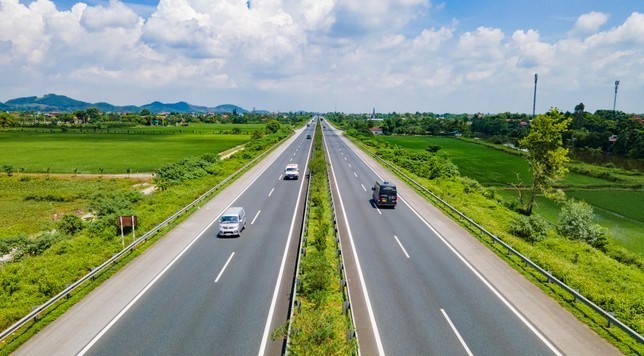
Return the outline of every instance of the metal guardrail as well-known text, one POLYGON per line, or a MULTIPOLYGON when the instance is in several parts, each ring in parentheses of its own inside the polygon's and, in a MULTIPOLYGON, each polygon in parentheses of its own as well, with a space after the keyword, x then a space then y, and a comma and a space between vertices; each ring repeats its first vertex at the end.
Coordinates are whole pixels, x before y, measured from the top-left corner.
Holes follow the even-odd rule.
POLYGON ((239 175, 266 155, 291 135, 288 135, 258 156, 246 164, 193 201, 153 228, 131 243, 119 252, 84 276, 47 301, 43 304, 34 308, 32 312, 25 316, 5 330, 0 335, 0 342, 31 321, 37 321, 38 315, 59 301, 64 298, 68 298, 71 292, 89 280, 94 278, 100 273, 142 243, 147 241, 150 237, 158 232, 186 212, 201 202, 230 181, 239 175))
POLYGON ((599 314, 607 320, 609 326, 615 325, 634 339, 640 343, 644 343, 644 337, 619 320, 611 313, 604 310, 574 289, 569 286, 535 263, 498 237, 488 231, 483 227, 419 183, 397 167, 367 149, 363 150, 368 153, 391 169, 398 175, 414 185, 440 203, 452 212, 489 237, 493 243, 499 243, 506 249, 508 254, 513 254, 520 258, 526 265, 531 267, 546 277, 548 282, 554 283, 572 295, 576 300, 580 300, 587 306, 599 314))

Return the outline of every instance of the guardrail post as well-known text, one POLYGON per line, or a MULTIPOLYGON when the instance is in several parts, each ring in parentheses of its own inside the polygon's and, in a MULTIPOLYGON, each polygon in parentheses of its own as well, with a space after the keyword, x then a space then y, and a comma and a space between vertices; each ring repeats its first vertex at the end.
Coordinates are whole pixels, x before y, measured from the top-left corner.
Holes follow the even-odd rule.
POLYGON ((351 310, 351 306, 349 301, 344 301, 343 304, 343 312, 346 314, 347 313, 350 308, 351 310))
POLYGON ((577 300, 577 295, 579 293, 579 289, 577 288, 575 289, 574 289, 576 293, 576 294, 573 294, 573 302, 576 302, 577 300))
POLYGON ((302 247, 301 249, 301 253, 304 257, 306 254, 306 248, 302 247))
MULTIPOLYGON (((608 324, 609 329, 612 326, 611 319, 612 318, 607 318, 608 324)), ((608 314, 612 317, 614 317, 614 312, 608 312, 608 314)))
POLYGON ((340 291, 344 291, 343 290, 346 286, 347 285, 347 281, 344 279, 343 278, 340 282, 340 291))
POLYGON ((547 270, 549 271, 546 271, 546 275, 547 279, 546 283, 550 283, 551 281, 551 271, 547 270))
POLYGON ((347 342, 351 342, 350 341, 355 338, 355 331, 351 329, 350 329, 348 330, 347 331, 347 335, 346 333, 347 338, 347 342))

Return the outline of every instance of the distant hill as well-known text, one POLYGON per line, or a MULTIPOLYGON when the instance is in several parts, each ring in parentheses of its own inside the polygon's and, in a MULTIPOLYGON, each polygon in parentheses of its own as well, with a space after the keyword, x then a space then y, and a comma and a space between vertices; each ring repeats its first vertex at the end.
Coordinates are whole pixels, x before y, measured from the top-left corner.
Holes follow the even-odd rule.
POLYGON ((51 94, 47 94, 42 97, 31 96, 12 99, 4 103, 0 103, 0 110, 5 111, 29 111, 52 112, 71 112, 95 107, 104 112, 139 112, 144 109, 148 109, 152 113, 170 112, 181 113, 230 113, 235 112, 240 113, 247 113, 248 111, 238 106, 230 104, 226 104, 213 107, 199 106, 193 105, 183 101, 175 103, 162 103, 157 101, 141 106, 130 105, 124 106, 116 106, 105 102, 93 103, 89 103, 73 99, 63 95, 51 94))

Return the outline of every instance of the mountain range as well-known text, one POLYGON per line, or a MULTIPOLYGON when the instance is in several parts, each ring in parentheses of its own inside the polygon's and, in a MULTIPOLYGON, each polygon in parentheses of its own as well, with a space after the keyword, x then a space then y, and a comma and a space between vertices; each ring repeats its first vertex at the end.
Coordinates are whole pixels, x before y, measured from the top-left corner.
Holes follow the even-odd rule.
MULTIPOLYGON (((130 105, 124 106, 116 106, 105 102, 89 103, 73 99, 63 95, 51 94, 47 94, 42 97, 31 96, 12 99, 0 104, 0 111, 28 111, 51 112, 71 112, 79 110, 83 110, 94 107, 104 112, 123 112, 128 113, 137 112, 146 109, 153 113, 167 112, 182 113, 246 113, 249 111, 232 104, 219 105, 214 107, 198 106, 182 101, 175 103, 162 103, 157 101, 141 106, 130 105)), ((267 111, 262 110, 254 112, 267 113, 267 111)))

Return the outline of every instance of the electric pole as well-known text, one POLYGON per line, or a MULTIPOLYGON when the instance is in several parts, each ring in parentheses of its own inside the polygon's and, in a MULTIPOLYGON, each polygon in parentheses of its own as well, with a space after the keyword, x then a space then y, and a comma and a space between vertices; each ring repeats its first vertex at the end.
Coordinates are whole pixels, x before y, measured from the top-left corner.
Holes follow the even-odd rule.
POLYGON ((620 82, 618 81, 620 80, 616 80, 615 82, 614 97, 613 111, 615 114, 616 108, 616 100, 618 88, 620 82))
POLYGON ((535 115, 536 104, 536 100, 537 86, 538 74, 535 74, 534 77, 534 87, 533 104, 532 117, 536 116, 535 115))

